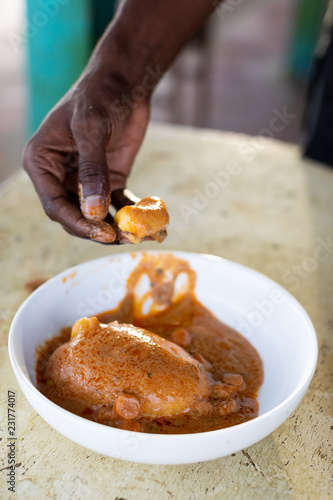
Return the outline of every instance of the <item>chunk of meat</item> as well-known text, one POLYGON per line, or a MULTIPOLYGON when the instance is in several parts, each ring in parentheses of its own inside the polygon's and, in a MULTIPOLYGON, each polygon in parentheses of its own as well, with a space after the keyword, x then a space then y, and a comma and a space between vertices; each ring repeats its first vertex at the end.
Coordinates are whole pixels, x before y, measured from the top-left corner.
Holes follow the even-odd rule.
POLYGON ((234 386, 226 384, 221 382, 218 382, 213 385, 212 392, 212 398, 217 399, 226 399, 237 391, 237 388, 234 386))
POLYGON ((235 400, 230 398, 230 399, 220 403, 219 408, 219 412, 221 416, 227 415, 233 413, 237 411, 237 404, 235 400))
POLYGON ((230 385, 234 386, 237 388, 239 388, 243 386, 244 385, 244 381, 243 377, 239 374, 235 374, 232 373, 228 374, 224 374, 222 378, 223 382, 230 385))
POLYGON ((178 345, 182 346, 183 347, 188 347, 191 343, 191 336, 189 332, 185 329, 184 328, 180 328, 175 330, 171 333, 171 340, 178 345))
POLYGON ((162 242, 167 235, 166 229, 169 223, 169 216, 166 205, 162 200, 157 197, 148 197, 142 199, 134 205, 129 205, 122 208, 115 214, 114 221, 124 237, 128 239, 132 243, 137 244, 146 239, 151 239, 162 242))
POLYGON ((136 396, 124 394, 119 394, 114 401, 114 410, 121 418, 125 420, 129 420, 134 419, 138 417, 140 413, 140 402, 136 396))
POLYGON ((69 400, 84 407, 93 408, 104 407, 112 409, 117 416, 124 420, 129 420, 141 417, 150 417, 171 416, 187 412, 195 402, 208 398, 211 390, 211 383, 203 366, 195 360, 181 347, 149 331, 126 324, 115 322, 100 324, 97 318, 83 318, 74 324, 70 341, 57 349, 50 357, 45 372, 46 381, 52 381, 50 386, 61 398, 69 400))

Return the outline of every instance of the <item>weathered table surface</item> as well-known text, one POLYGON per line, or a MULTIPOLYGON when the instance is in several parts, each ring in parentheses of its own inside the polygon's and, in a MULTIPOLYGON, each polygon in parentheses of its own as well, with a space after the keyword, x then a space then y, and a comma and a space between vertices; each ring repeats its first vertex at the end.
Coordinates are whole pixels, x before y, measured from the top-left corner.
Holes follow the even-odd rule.
POLYGON ((329 434, 332 429, 332 407, 330 369, 332 369, 333 290, 333 170, 302 159, 297 147, 275 141, 219 132, 155 126, 151 128, 130 179, 129 186, 139 196, 158 195, 167 202, 171 217, 169 236, 162 245, 146 244, 141 248, 175 249, 209 253, 225 257, 259 270, 284 286, 303 304, 315 325, 319 342, 319 362, 311 386, 295 413, 275 432, 257 444, 234 455, 210 462, 178 466, 146 466, 108 458, 83 448, 60 435, 39 417, 24 398, 13 375, 7 352, 8 331, 15 312, 27 295, 25 284, 34 278, 47 278, 71 266, 96 257, 128 251, 129 247, 108 247, 71 237, 45 216, 30 182, 22 171, 0 186, 0 254, 1 258, 0 339, 1 428, 2 432, 0 498, 14 498, 15 494, 7 491, 6 474, 8 465, 6 446, 6 401, 8 388, 16 391, 18 400, 17 415, 18 427, 16 496, 21 499, 144 499, 277 498, 326 499, 333 495, 330 471, 332 452, 329 434))

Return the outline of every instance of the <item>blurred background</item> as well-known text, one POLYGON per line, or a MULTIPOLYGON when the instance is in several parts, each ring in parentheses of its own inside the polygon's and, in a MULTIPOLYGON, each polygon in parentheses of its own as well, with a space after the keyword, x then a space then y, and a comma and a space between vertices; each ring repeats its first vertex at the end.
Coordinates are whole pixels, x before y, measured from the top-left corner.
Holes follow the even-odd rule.
MULTIPOLYGON (((240 132, 255 135, 267 135, 271 118, 284 110, 293 116, 286 127, 272 135, 278 139, 291 142, 299 142, 306 91, 312 57, 328 0, 225 0, 224 4, 217 5, 214 14, 195 39, 182 52, 174 65, 159 85, 153 98, 152 121, 240 132)), ((98 0, 12 0, 2 4, 0 23, 0 182, 20 167, 23 144, 37 127, 47 112, 66 91, 80 74, 95 43, 112 17, 117 2, 98 0)))

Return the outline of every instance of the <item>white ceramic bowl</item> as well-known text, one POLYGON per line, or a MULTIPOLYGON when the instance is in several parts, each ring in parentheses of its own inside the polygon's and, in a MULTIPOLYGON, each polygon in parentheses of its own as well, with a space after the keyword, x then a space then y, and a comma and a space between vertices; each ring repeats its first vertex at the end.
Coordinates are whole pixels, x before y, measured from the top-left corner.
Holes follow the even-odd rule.
POLYGON ((301 400, 313 376, 317 359, 317 339, 312 323, 303 308, 289 293, 276 283, 257 272, 235 263, 213 256, 183 252, 166 252, 187 260, 197 274, 196 292, 198 299, 221 320, 244 334, 259 352, 264 364, 264 381, 259 393, 260 412, 257 418, 233 427, 204 433, 177 435, 158 435, 132 432, 105 426, 74 415, 51 402, 36 389, 35 370, 35 349, 56 334, 62 327, 73 324, 79 317, 91 315, 117 306, 124 295, 126 278, 142 258, 141 252, 132 252, 94 260, 70 269, 56 276, 41 286, 22 304, 13 321, 9 337, 9 354, 14 372, 21 388, 30 403, 43 419, 62 434, 77 443, 102 454, 135 462, 157 464, 174 464, 189 463, 214 459, 236 452, 257 442, 275 430, 294 410, 301 400))

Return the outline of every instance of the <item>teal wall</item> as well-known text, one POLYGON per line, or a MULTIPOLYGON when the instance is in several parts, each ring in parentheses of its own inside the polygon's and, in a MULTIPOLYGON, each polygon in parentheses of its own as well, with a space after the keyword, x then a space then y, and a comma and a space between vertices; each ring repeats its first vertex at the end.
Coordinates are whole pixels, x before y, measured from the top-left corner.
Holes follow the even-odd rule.
POLYGON ((96 41, 112 18, 115 6, 115 1, 89 0, 27 0, 27 24, 26 28, 27 48, 27 65, 29 94, 28 115, 28 135, 32 134, 38 127, 45 116, 54 105, 67 91, 76 80, 82 71, 88 60, 96 41))

